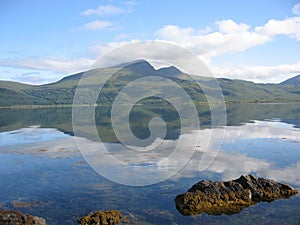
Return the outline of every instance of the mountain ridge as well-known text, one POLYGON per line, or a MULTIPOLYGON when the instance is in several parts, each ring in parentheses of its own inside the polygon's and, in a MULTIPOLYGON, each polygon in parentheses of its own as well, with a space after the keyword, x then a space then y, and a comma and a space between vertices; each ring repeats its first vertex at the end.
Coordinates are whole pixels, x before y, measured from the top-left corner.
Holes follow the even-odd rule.
MULTIPOLYGON (((42 85, 31 85, 10 81, 0 81, 0 106, 27 105, 59 105, 72 104, 74 95, 79 81, 86 72, 81 72, 67 76, 56 82, 42 85)), ((266 84, 256 83, 249 81, 224 78, 216 78, 222 90, 226 102, 275 102, 300 101, 300 75, 299 75, 277 84, 266 84)), ((103 92, 105 97, 98 100, 107 103, 111 103, 119 91, 129 82, 141 77, 153 75, 165 76, 181 85, 193 98, 194 102, 201 102, 206 101, 202 91, 198 88, 188 79, 188 75, 182 72, 174 66, 156 69, 148 62, 144 60, 140 60, 135 62, 113 67, 93 70, 101 76, 102 71, 108 71, 114 67, 114 71, 120 67, 120 68, 110 79, 109 84, 103 92)), ((86 78, 91 85, 95 85, 96 79, 91 76, 86 78)), ((204 86, 212 79, 207 78, 200 80, 204 86)), ((91 86, 86 88, 87 95, 91 93, 91 86)))
POLYGON ((297 75, 282 82, 279 84, 290 85, 300 85, 300 74, 298 75, 297 75))

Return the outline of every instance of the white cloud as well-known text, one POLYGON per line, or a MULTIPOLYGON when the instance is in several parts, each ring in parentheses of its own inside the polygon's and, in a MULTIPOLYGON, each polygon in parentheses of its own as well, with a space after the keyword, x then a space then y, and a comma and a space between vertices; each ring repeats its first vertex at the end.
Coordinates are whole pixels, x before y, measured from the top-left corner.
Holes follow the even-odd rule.
POLYGON ((94 21, 93 21, 83 25, 81 28, 82 28, 82 30, 94 31, 98 30, 102 30, 108 27, 114 26, 112 25, 114 24, 110 21, 102 20, 96 20, 94 21))
POLYGON ((242 32, 247 32, 249 30, 250 26, 243 23, 238 24, 236 23, 232 20, 228 19, 229 20, 223 20, 216 22, 216 24, 218 28, 221 33, 226 34, 242 32))
POLYGON ((73 73, 85 70, 94 62, 94 60, 83 58, 71 60, 71 59, 48 58, 44 59, 34 58, 28 58, 26 59, 0 61, 0 66, 7 66, 17 68, 25 68, 42 70, 51 71, 67 74, 73 73))
POLYGON ((157 31, 158 36, 162 39, 173 42, 187 48, 204 57, 209 58, 221 55, 228 53, 233 52, 243 51, 254 46, 260 45, 266 43, 272 39, 267 35, 257 33, 249 31, 251 27, 242 23, 238 24, 231 20, 223 20, 216 23, 217 31, 203 34, 199 31, 192 28, 181 28, 177 26, 173 25, 169 25, 165 26, 157 31))
POLYGON ((299 13, 300 7, 300 3, 294 6, 293 11, 297 16, 288 18, 281 20, 277 20, 271 19, 264 25, 251 28, 251 26, 244 23, 238 23, 230 19, 218 21, 215 24, 215 29, 213 32, 212 28, 208 27, 204 30, 199 30, 189 27, 182 28, 175 25, 166 25, 157 31, 158 38, 173 42, 189 49, 202 56, 210 58, 228 53, 244 51, 255 46, 262 45, 272 40, 276 35, 285 35, 300 41, 300 18, 299 13))
POLYGON ((82 12, 81 15, 87 16, 92 15, 102 15, 100 16, 107 15, 114 15, 123 13, 126 11, 122 8, 110 5, 104 5, 99 7, 95 9, 88 9, 82 12))
POLYGON ((296 39, 298 41, 300 41, 300 17, 292 17, 284 20, 270 20, 262 27, 256 27, 255 30, 256 33, 259 33, 273 37, 277 35, 284 35, 289 36, 296 39))
POLYGON ((210 64, 209 66, 216 77, 225 77, 233 79, 243 79, 255 82, 264 83, 278 83, 297 75, 300 74, 300 61, 293 64, 284 64, 273 66, 248 66, 231 64, 227 63, 220 65, 216 65, 210 64))
POLYGON ((292 11, 294 14, 299 16, 300 14, 300 3, 297 3, 292 9, 292 11))

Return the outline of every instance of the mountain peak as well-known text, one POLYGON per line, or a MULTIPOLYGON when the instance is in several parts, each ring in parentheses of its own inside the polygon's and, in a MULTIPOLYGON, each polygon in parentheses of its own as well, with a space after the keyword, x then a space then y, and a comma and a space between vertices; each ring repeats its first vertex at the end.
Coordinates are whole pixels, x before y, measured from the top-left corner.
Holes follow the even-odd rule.
POLYGON ((124 64, 123 63, 124 68, 136 73, 143 74, 148 74, 146 75, 152 74, 155 70, 153 66, 148 62, 145 60, 139 60, 124 64))
POLYGON ((142 59, 141 60, 137 60, 133 61, 120 64, 115 67, 121 68, 119 67, 127 67, 134 66, 132 67, 139 66, 144 66, 149 67, 149 66, 153 68, 151 64, 147 61, 142 59))
POLYGON ((183 74, 184 73, 174 66, 166 67, 161 68, 156 70, 148 61, 141 59, 143 60, 138 60, 127 63, 121 64, 116 67, 122 67, 135 72, 137 73, 141 73, 145 74, 146 71, 147 75, 149 73, 157 72, 162 75, 165 76, 175 76, 183 74))
POLYGON ((184 73, 182 72, 177 68, 174 66, 169 66, 171 67, 167 67, 161 68, 159 69, 158 72, 164 75, 169 76, 171 75, 172 76, 178 75, 184 73))

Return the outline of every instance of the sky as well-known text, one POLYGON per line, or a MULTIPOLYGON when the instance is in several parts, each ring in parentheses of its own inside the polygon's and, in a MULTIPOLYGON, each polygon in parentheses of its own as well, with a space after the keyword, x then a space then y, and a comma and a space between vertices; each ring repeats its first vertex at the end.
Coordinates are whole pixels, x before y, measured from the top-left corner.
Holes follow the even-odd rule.
POLYGON ((216 77, 224 77, 234 79, 241 79, 263 83, 279 83, 300 73, 300 2, 292 0, 246 0, 242 1, 196 0, 175 1, 171 0, 160 1, 156 0, 96 0, 67 0, 63 1, 55 0, 0 0, 0 80, 7 80, 35 84, 43 84, 56 81, 65 76, 88 69, 99 57, 117 47, 139 41, 158 40, 170 42, 193 52, 205 63, 216 77))

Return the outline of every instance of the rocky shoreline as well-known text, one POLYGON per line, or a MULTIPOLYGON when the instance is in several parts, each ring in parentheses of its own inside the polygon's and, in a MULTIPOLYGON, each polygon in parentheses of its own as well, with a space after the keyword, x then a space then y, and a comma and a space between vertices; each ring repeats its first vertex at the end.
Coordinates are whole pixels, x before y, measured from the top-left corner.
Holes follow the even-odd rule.
POLYGON ((263 178, 257 178, 252 175, 242 175, 241 177, 235 180, 223 182, 212 182, 214 181, 203 180, 194 185, 185 193, 176 196, 175 201, 176 207, 179 212, 184 215, 196 215, 204 212, 210 215, 232 214, 239 213, 242 209, 260 202, 271 202, 277 199, 284 198, 288 198, 298 193, 299 192, 288 185, 276 182, 276 181, 263 178))

